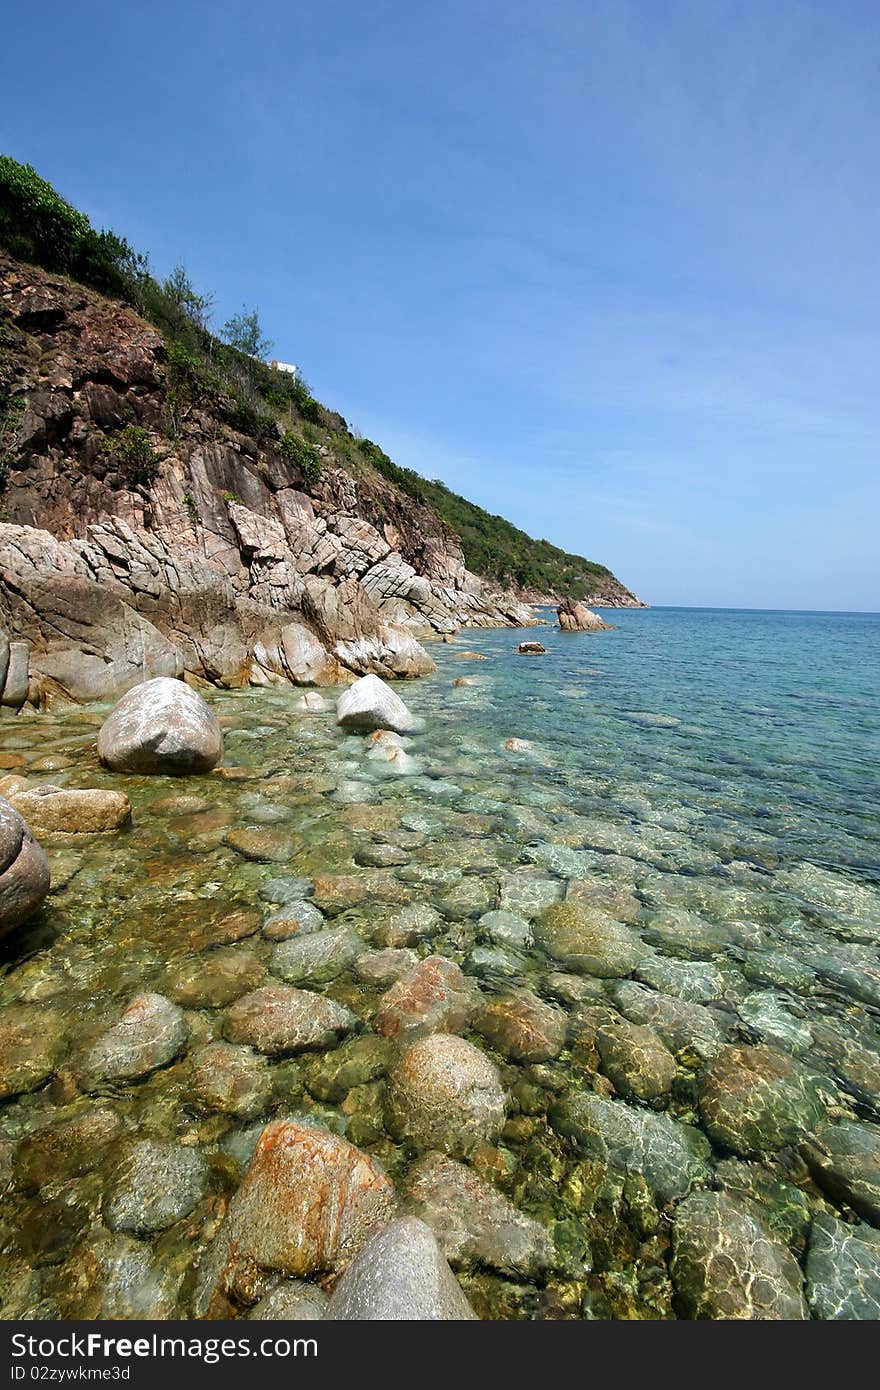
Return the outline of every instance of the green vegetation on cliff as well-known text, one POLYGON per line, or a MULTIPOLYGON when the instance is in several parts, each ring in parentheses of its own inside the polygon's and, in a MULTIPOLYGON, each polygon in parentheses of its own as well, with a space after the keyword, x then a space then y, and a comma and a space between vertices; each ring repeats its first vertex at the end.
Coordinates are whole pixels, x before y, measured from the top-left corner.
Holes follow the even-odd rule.
MULTIPOLYGON (((272 439, 300 469, 307 484, 316 484, 323 468, 321 449, 352 473, 373 470, 435 515, 441 523, 460 537, 467 567, 497 585, 559 596, 587 597, 617 584, 608 568, 529 536, 502 518, 467 501, 437 480, 430 481, 396 464, 374 442, 356 437, 342 417, 315 400, 303 378, 276 371, 258 358, 265 345, 256 311, 243 311, 225 325, 223 341, 208 330, 212 299, 196 291, 179 265, 162 283, 150 273, 147 260, 115 233, 94 230, 87 217, 69 204, 31 167, 0 154, 0 247, 16 258, 68 276, 129 305, 163 332, 167 347, 167 431, 177 439, 193 406, 208 403, 220 412, 230 427, 259 440, 272 439)), ((137 477, 150 472, 140 456, 148 447, 146 441, 126 442, 137 477)))

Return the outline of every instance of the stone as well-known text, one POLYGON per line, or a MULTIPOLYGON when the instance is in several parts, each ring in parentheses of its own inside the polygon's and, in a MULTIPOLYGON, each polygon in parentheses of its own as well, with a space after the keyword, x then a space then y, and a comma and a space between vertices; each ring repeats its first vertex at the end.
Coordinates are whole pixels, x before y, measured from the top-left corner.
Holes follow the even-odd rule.
POLYGON ((272 1320, 295 1321, 324 1320, 329 1297, 324 1291, 315 1285, 301 1280, 285 1280, 251 1308, 247 1315, 250 1320, 272 1320))
POLYGON ((569 969, 602 978, 614 979, 629 975, 650 952, 635 929, 615 920, 602 911, 576 902, 566 901, 549 906, 535 927, 535 941, 546 953, 569 969))
POLYGON ((0 1009, 0 1100, 36 1090, 52 1077, 66 1054, 68 1045, 68 1028, 63 1019, 51 1009, 33 1004, 14 1004, 0 1009))
POLYGON ((755 1038, 780 1050, 798 1055, 809 1049, 812 1043, 812 1033, 808 1025, 800 1020, 786 1005, 782 996, 772 990, 754 992, 739 1002, 737 1009, 740 1017, 755 1038))
POLYGON ((371 674, 362 677, 341 693, 337 703, 337 721, 344 729, 362 732, 371 732, 380 728, 401 734, 412 731, 416 726, 416 720, 402 700, 380 677, 371 674))
POLYGON ((804 1298, 800 1268, 790 1251, 772 1236, 753 1209, 720 1192, 702 1191, 688 1196, 677 1209, 673 1225, 672 1279, 685 1317, 698 1319, 785 1320, 806 1320, 809 1315, 804 1298))
POLYGON ((813 1221, 806 1261, 807 1295, 814 1314, 822 1320, 880 1320, 880 1232, 863 1224, 850 1226, 825 1213, 818 1213, 813 1221))
POLYGON ((494 944, 526 950, 532 946, 532 929, 526 918, 516 913, 498 909, 486 913, 479 919, 478 927, 494 944))
POLYGON ((387 948, 382 950, 369 952, 361 956, 355 963, 355 973, 366 985, 385 986, 400 978, 417 963, 417 956, 412 950, 401 948, 387 948))
POLYGON ((202 1113, 217 1112, 233 1116, 244 1121, 252 1121, 267 1112, 273 1097, 273 1078, 265 1058, 247 1047, 223 1042, 212 1042, 201 1048, 192 1055, 190 1078, 186 1099, 193 1108, 202 1113))
POLYGON ((723 996, 725 987, 724 976, 718 968, 710 963, 674 960, 661 956, 655 956, 641 963, 635 971, 636 978, 658 990, 686 1001, 702 1003, 719 999, 723 996))
POLYGON ((112 1231, 123 1231, 142 1236, 164 1229, 189 1214, 206 1193, 208 1184, 208 1166, 198 1148, 172 1143, 143 1139, 126 1143, 106 1186, 103 1205, 103 1221, 112 1231))
POLYGON ((18 1145, 13 1166, 16 1184, 25 1191, 36 1191, 50 1183, 62 1182, 84 1175, 102 1164, 107 1148, 121 1134, 122 1122, 116 1113, 107 1107, 90 1107, 45 1126, 26 1136, 18 1145))
POLYGON ((102 762, 115 771, 143 774, 188 775, 210 771, 220 760, 223 750, 222 734, 216 718, 200 694, 180 681, 162 676, 135 686, 124 695, 102 725, 98 735, 98 754, 102 762))
POLYGON ((296 851, 296 843, 290 835, 264 826, 249 826, 229 830, 224 837, 224 843, 248 860, 260 863, 285 863, 292 859, 296 851))
POLYGON ((297 901, 293 900, 288 902, 263 922, 262 935, 269 941, 283 941, 298 935, 303 935, 320 930, 324 924, 324 916, 315 905, 305 900, 297 901))
POLYGON ((131 820, 131 804, 127 795, 121 792, 92 789, 65 789, 48 785, 25 791, 12 798, 12 803, 35 834, 91 834, 115 831, 129 824, 131 820))
POLYGON ((312 1048, 332 1047, 340 1036, 356 1027, 357 1020, 350 1010, 319 994, 282 985, 269 985, 243 996, 230 1006, 224 1021, 223 1032, 227 1041, 253 1046, 260 1052, 270 1055, 290 1054, 312 1048))
POLYGON ((38 911, 50 889, 50 869, 44 853, 21 814, 5 800, 0 797, 0 940, 25 922, 38 911))
POLYGON ((194 1306, 195 1316, 228 1316, 232 1304, 252 1302, 266 1271, 299 1277, 320 1272, 341 1270, 394 1214, 395 1198, 391 1181, 375 1161, 338 1135, 291 1121, 275 1121, 265 1128, 241 1184, 230 1201, 225 1220, 198 1275, 194 1306))
POLYGON ((456 1036, 438 1033, 419 1039, 406 1047, 387 1080, 386 1115, 390 1133, 421 1150, 436 1149, 465 1158, 480 1142, 493 1143, 506 1119, 506 1097, 497 1070, 488 1057, 473 1045, 456 1036))
POLYGON ((568 1092, 551 1106, 549 1116, 552 1129, 572 1140, 579 1154, 605 1162, 621 1172, 642 1174, 659 1202, 665 1204, 682 1197, 696 1184, 707 1181, 710 1175, 708 1160, 712 1149, 700 1130, 675 1120, 666 1113, 657 1113, 631 1105, 622 1100, 611 1100, 589 1092, 568 1092))
POLYGON ((475 1265, 487 1265, 509 1275, 535 1279, 553 1266, 553 1245, 547 1232, 539 1221, 522 1213, 506 1198, 470 1168, 442 1154, 431 1153, 416 1161, 407 1176, 404 1188, 406 1211, 426 1223, 434 1233, 445 1257, 453 1267, 466 1269, 475 1265))
POLYGON ((27 700, 29 689, 30 643, 24 640, 13 640, 6 643, 6 656, 4 680, 0 689, 0 705, 16 709, 20 708, 27 700))
POLYGON ((518 654, 531 655, 542 654, 546 654, 546 648, 540 643, 536 641, 527 641, 519 644, 517 650, 518 654))
POLYGON ((673 1054, 685 1061, 703 1062, 712 1060, 722 1046, 722 1031, 714 1015, 703 1006, 652 990, 634 981, 627 980, 615 984, 612 990, 613 1001, 630 1022, 650 1026, 673 1054))
POLYGON ((308 1058, 304 1062, 305 1081, 310 1094, 320 1101, 339 1104, 353 1088, 361 1087, 383 1076, 387 1071, 392 1059, 393 1048, 390 1042, 373 1034, 366 1034, 346 1041, 329 1053, 308 1058))
POLYGON ((304 984, 326 983, 350 969, 358 957, 368 949, 365 942, 354 929, 347 927, 336 927, 296 936, 275 946, 272 953, 270 967, 273 974, 290 983, 304 984))
POLYGON ((317 713, 325 711, 328 708, 326 699, 317 691, 307 691, 294 702, 294 708, 304 712, 317 713))
POLYGON ((610 625, 606 624, 598 614, 588 608, 582 602, 569 598, 557 607, 557 616, 559 624, 561 630, 566 632, 610 630, 610 625))
POLYGON ((265 976, 265 966, 253 950, 233 946, 209 951, 204 954, 175 961, 167 968, 163 980, 163 989, 174 1002, 187 1009, 222 1008, 258 986, 265 976))
POLYGON ((375 1019, 375 1028, 383 1037, 401 1037, 413 1032, 458 1033, 466 1028, 473 1014, 476 1001, 474 989, 456 964, 440 956, 431 956, 420 961, 396 980, 382 997, 375 1019))
POLYGON ((173 1060, 185 1046, 188 1036, 188 1029, 182 1010, 161 994, 145 992, 134 996, 125 1009, 118 1023, 99 1036, 84 1053, 78 1067, 82 1083, 88 1088, 110 1080, 129 1083, 138 1081, 173 1060))
POLYGON ((345 1272, 333 1292, 326 1313, 327 1320, 475 1320, 476 1316, 445 1260, 433 1234, 425 1223, 413 1217, 402 1217, 373 1237, 345 1272))
POLYGON ((474 1028, 500 1052, 514 1061, 532 1063, 550 1060, 558 1056, 565 1043, 566 1027, 565 1016, 560 1010, 544 1002, 529 990, 521 990, 496 996, 480 1007, 474 1019, 474 1028))
POLYGON ((184 1270, 175 1268, 156 1256, 151 1246, 130 1236, 98 1230, 74 1250, 63 1265, 58 1282, 60 1309, 64 1318, 82 1320, 169 1320, 178 1312, 177 1299, 184 1270))
POLYGON ((700 1096, 700 1110, 704 1126, 713 1142, 745 1157, 773 1152, 815 1130, 826 1115, 820 1081, 792 1058, 760 1044, 754 1047, 725 1046, 719 1053, 704 1081, 700 1096))
POLYGON ((596 1045, 603 1072, 614 1085, 616 1093, 629 1099, 649 1102, 668 1096, 677 1074, 677 1065, 674 1057, 649 1025, 634 1024, 623 1018, 617 1018, 596 1030, 596 1045))
POLYGON ((803 1144, 802 1153, 816 1182, 835 1202, 845 1203, 871 1224, 880 1227, 880 1126, 846 1120, 822 1129, 803 1144))
POLYGON ((415 944, 438 933, 443 925, 443 918, 437 910, 428 904, 420 903, 406 906, 399 912, 393 915, 387 923, 379 929, 378 935, 384 945, 395 947, 407 946, 415 944))

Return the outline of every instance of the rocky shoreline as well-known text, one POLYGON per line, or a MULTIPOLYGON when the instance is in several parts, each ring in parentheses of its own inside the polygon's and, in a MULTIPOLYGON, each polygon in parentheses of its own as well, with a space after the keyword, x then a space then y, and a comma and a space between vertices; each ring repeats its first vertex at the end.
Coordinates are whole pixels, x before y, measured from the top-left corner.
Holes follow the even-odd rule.
MULTIPOLYGON (((423 780, 424 720, 372 673, 339 691, 333 723, 349 780, 315 786, 334 822, 357 830, 352 869, 329 821, 315 833, 311 859, 291 833, 291 807, 317 773, 227 759, 223 745, 260 747, 269 725, 223 716, 182 681, 161 677, 133 687, 106 716, 67 715, 98 739, 90 789, 67 785, 70 756, 3 753, 0 800, 0 916, 14 949, 0 1000, 0 1156, 17 1254, 0 1253, 0 1296, 6 1317, 405 1319, 632 1316, 790 1320, 878 1316, 880 1285, 880 1115, 867 1047, 814 1013, 779 993, 797 969, 759 918, 713 925, 691 907, 651 910, 646 867, 637 896, 581 849, 531 843, 524 865, 519 831, 506 870, 493 840, 505 803, 457 793, 448 772, 433 783, 434 813, 402 809, 393 792, 423 780), (117 978, 102 874, 127 842, 148 874, 128 887, 137 927, 117 916, 134 970, 117 978), (54 952, 16 944, 41 900, 60 905, 79 881, 78 910, 60 908, 65 933, 54 952), (73 1030, 63 1001, 71 987, 91 1003, 73 1030), (222 787, 250 820, 218 814, 222 787), (53 892, 34 831, 51 852, 53 892), (436 834, 456 821, 454 849, 436 834), (639 1273, 631 1288, 619 1284, 628 1263, 639 1273), (34 781, 52 770, 65 786, 34 781)), ((332 712, 322 703, 302 709, 301 751, 332 712)), ((822 967, 846 986, 847 947, 826 947, 822 967)), ((505 756, 528 765, 540 750, 510 738, 505 756)), ((570 824, 574 843, 600 829, 570 824)), ((859 988, 877 990, 869 969, 859 988)))
POLYGON ((405 679, 434 669, 419 639, 453 633, 463 626, 529 625, 532 611, 512 595, 496 592, 465 568, 460 542, 433 515, 377 476, 358 478, 341 468, 325 446, 286 449, 282 430, 258 439, 224 420, 220 406, 178 408, 169 350, 159 333, 129 310, 77 285, 0 256, 0 398, 15 401, 14 444, 3 456, 0 537, 0 700, 7 708, 112 699, 138 680, 164 674, 231 688, 249 684, 335 685, 368 672, 405 679))

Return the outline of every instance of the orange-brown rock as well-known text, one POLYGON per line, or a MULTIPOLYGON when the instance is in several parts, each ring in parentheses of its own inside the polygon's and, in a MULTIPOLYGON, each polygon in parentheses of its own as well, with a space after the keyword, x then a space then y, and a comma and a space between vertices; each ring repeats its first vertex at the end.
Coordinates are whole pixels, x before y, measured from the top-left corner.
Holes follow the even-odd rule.
POLYGON ((421 961, 395 981, 383 996, 375 1021, 376 1030, 385 1037, 394 1037, 416 1031, 427 1032, 459 1033, 466 1028, 474 1010, 475 992, 457 964, 439 956, 433 956, 421 961))
POLYGON ((374 1160, 338 1135, 291 1121, 276 1121, 266 1126, 239 1189, 230 1202, 226 1218, 200 1271, 194 1303, 196 1317, 227 1317, 236 1304, 251 1304, 265 1290, 266 1276, 277 1273, 300 1277, 320 1272, 339 1272, 394 1214, 395 1201, 392 1181, 374 1160))

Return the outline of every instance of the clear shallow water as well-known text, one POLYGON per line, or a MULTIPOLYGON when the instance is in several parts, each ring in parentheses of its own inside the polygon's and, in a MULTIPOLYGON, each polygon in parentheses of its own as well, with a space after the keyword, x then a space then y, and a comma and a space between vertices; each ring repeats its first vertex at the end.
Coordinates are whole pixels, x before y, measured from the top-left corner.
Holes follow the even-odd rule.
MULTIPOLYGON (((279 905, 270 881, 287 874, 320 881, 316 900, 328 918, 348 922, 373 946, 388 944, 390 921, 404 903, 431 903, 443 916, 440 932, 413 949, 455 960, 487 996, 525 985, 567 1012, 568 1044, 557 1060, 517 1066, 476 1032, 468 1036, 492 1055, 515 1099, 498 1147, 471 1160, 502 1191, 552 1233, 556 1266, 538 1280, 477 1266, 459 1276, 481 1314, 506 1317, 673 1317, 683 1306, 670 1274, 669 1206, 612 1156, 598 1165, 546 1118, 561 1094, 586 1091, 626 1104, 595 1047, 596 1009, 619 1010, 618 980, 572 976, 537 947, 523 953, 494 944, 478 919, 500 905, 535 919, 544 903, 585 881, 603 909, 638 930, 656 962, 631 972, 649 990, 702 1003, 725 1043, 767 1044, 820 1077, 830 1118, 880 1121, 880 827, 880 616, 657 610, 614 613, 615 631, 596 635, 538 631, 547 655, 518 657, 515 631, 474 631, 434 648, 438 675, 399 689, 426 729, 407 743, 414 775, 396 776, 335 727, 331 697, 323 714, 296 711, 296 690, 229 692, 211 697, 227 731, 226 776, 182 780, 118 778, 98 768, 92 747, 101 711, 0 723, 0 752, 22 755, 29 784, 122 787, 134 803, 134 827, 114 835, 47 843, 56 887, 40 920, 6 949, 0 1005, 35 1004, 63 1023, 67 1050, 52 1080, 0 1107, 0 1170, 8 1183, 0 1212, 0 1292, 6 1316, 90 1316, 108 1305, 84 1302, 77 1283, 99 1246, 124 1136, 173 1139, 206 1155, 211 1173, 206 1193, 184 1218, 136 1240, 141 1281, 159 1282, 158 1315, 185 1314, 193 1272, 240 1174, 249 1125, 191 1104, 191 1059, 199 1046, 221 1036, 228 1000, 197 999, 185 984, 225 952, 242 993, 267 980, 272 947, 259 928, 279 905), (135 1086, 105 1083, 96 1098, 80 1094, 76 1061, 137 990, 147 988, 187 1000, 188 1048, 176 1061, 135 1086), (82 1173, 47 1148, 39 1185, 23 1178, 22 1145, 32 1157, 41 1129, 98 1107, 112 1111, 120 1130, 82 1173), (273 862, 248 860, 226 840, 243 826, 264 834, 273 862), (379 869, 358 863, 392 844, 407 862, 379 869)), ((367 1147, 402 1183, 412 1156, 384 1131, 383 1077, 372 1075, 330 1103, 310 1054, 270 1063, 273 1089, 260 1116, 307 1114, 367 1147)), ((791 1144, 758 1163, 733 1156, 715 1139, 708 1181, 722 1190, 751 1195, 789 1251, 803 1263, 811 1218, 820 1211, 851 1219, 849 1208, 829 1202, 791 1144)), ((676 1122, 704 1125, 699 1103, 708 1061, 683 1048, 674 1085, 648 1107, 676 1122)), ((313 987, 354 1009, 369 1034, 382 990, 366 988, 351 968, 313 987)))

